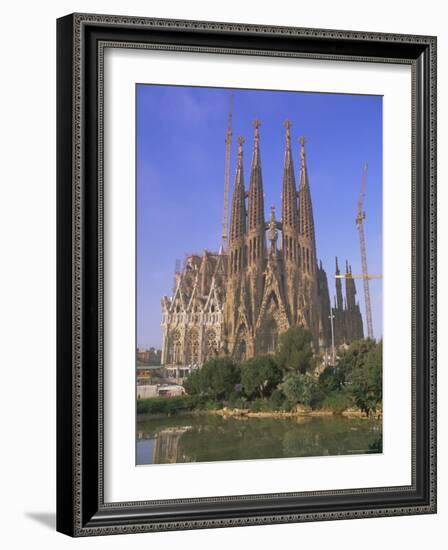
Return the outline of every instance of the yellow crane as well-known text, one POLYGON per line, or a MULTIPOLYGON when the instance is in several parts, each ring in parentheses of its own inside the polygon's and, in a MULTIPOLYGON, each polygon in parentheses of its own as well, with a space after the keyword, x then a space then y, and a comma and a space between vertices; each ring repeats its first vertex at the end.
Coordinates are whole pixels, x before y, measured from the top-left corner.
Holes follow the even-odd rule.
POLYGON ((368 167, 367 162, 364 162, 360 193, 357 204, 357 215, 355 221, 358 231, 360 246, 362 274, 356 275, 349 273, 339 275, 335 274, 335 278, 346 279, 363 279, 364 298, 366 314, 367 332, 367 336, 373 340, 373 328, 369 280, 382 278, 381 274, 376 275, 368 273, 366 246, 364 228, 364 220, 366 219, 366 215, 363 206, 366 190, 367 171, 368 167))
POLYGON ((382 278, 382 274, 373 275, 371 274, 363 275, 348 273, 346 274, 338 274, 340 275, 335 274, 334 278, 339 279, 367 279, 369 280, 382 278))
POLYGON ((367 168, 367 162, 364 163, 360 194, 358 199, 357 208, 356 225, 358 229, 358 235, 359 235, 363 283, 364 289, 364 295, 366 312, 367 332, 369 338, 373 339, 373 327, 371 306, 369 282, 371 276, 368 274, 366 246, 364 228, 364 222, 366 215, 363 206, 366 190, 367 168))

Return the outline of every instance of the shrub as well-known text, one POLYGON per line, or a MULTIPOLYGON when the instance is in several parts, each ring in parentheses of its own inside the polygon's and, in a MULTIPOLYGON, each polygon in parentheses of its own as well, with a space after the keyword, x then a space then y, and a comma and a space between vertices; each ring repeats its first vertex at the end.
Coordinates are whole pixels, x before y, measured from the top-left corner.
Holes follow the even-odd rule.
POLYGON ((184 411, 188 411, 194 408, 195 404, 191 399, 185 396, 181 396, 177 397, 159 397, 140 400, 137 401, 137 415, 146 414, 159 414, 174 415, 184 411))
POLYGON ((304 374, 292 372, 286 375, 283 382, 280 386, 280 388, 292 406, 299 404, 306 406, 312 406, 318 387, 318 383, 316 378, 309 374, 304 374))
POLYGON ((238 393, 232 393, 226 403, 226 405, 230 408, 245 409, 248 405, 248 401, 245 397, 238 393))
POLYGON ((273 391, 269 400, 270 405, 272 410, 276 411, 285 410, 289 410, 289 403, 282 391, 278 388, 273 391))
POLYGON ((263 398, 268 397, 278 385, 282 378, 282 373, 271 355, 260 356, 254 357, 242 363, 240 367, 241 371, 241 382, 244 393, 250 398, 258 397, 263 398))
POLYGON ((273 409, 270 408, 270 403, 267 399, 257 398, 250 403, 250 407, 251 411, 256 412, 267 412, 273 409))
POLYGON ((366 340, 370 345, 370 349, 364 351, 361 357, 358 356, 347 376, 347 387, 352 395, 357 406, 368 416, 382 406, 382 343, 376 343, 371 340, 366 340))
POLYGON ((240 372, 237 366, 228 358, 214 358, 207 362, 198 370, 191 374, 184 383, 185 390, 190 395, 199 395, 206 396, 213 400, 222 400, 228 398, 235 390, 236 385, 240 382, 240 372))
POLYGON ((335 391, 340 389, 344 381, 344 376, 341 368, 331 366, 327 366, 320 374, 318 379, 320 388, 323 394, 327 395, 335 391))
POLYGON ((352 405, 352 401, 350 397, 347 392, 341 391, 334 391, 325 398, 322 403, 322 408, 328 409, 332 410, 335 414, 340 414, 347 409, 352 405))
POLYGON ((205 403, 204 408, 207 410, 217 410, 222 408, 223 407, 223 403, 219 401, 211 400, 206 402, 205 403))
POLYGON ((294 327, 289 329, 280 335, 278 349, 276 355, 278 366, 284 370, 304 373, 312 369, 314 365, 311 333, 300 327, 294 327))

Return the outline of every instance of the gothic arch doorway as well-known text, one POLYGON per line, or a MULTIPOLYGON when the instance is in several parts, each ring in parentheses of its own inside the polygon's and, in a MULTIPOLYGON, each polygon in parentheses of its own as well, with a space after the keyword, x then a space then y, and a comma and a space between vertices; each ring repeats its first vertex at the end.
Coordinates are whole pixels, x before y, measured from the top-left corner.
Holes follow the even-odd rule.
POLYGON ((256 349, 257 353, 262 354, 271 354, 275 352, 278 342, 278 327, 275 319, 271 316, 264 318, 257 332, 257 344, 256 349))

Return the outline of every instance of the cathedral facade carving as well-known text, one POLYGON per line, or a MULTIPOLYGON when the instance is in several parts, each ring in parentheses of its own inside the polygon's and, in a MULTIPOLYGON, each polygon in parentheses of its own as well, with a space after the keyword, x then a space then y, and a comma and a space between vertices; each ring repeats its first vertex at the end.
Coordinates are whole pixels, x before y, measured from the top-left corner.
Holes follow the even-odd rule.
MULTIPOLYGON (((329 348, 332 342, 331 319, 331 304, 326 273, 317 258, 314 219, 306 159, 304 138, 300 137, 300 164, 298 189, 296 183, 291 140, 291 122, 285 121, 285 152, 283 172, 281 220, 277 220, 275 208, 271 207, 267 221, 265 215, 260 140, 260 122, 255 120, 249 187, 246 192, 243 164, 243 137, 238 138, 238 156, 232 198, 228 247, 217 252, 204 251, 201 255, 190 255, 186 260, 184 267, 176 273, 173 297, 162 297, 162 327, 163 333, 162 364, 178 377, 186 376, 191 368, 200 367, 205 361, 218 356, 228 356, 238 361, 258 355, 274 352, 281 333, 294 326, 301 326, 311 331, 315 350, 329 348)), ((337 346, 363 337, 362 317, 356 299, 356 287, 347 263, 345 281, 346 298, 343 302, 341 280, 336 278, 336 294, 334 312, 334 341, 337 346)), ((336 264, 336 275, 340 271, 336 264)))

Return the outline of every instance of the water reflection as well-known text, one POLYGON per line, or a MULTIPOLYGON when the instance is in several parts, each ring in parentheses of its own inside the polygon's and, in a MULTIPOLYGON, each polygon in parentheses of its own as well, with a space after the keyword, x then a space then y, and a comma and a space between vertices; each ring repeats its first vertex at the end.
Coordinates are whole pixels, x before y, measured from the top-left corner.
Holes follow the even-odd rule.
POLYGON ((213 416, 192 416, 190 417, 177 417, 140 422, 137 425, 137 464, 155 464, 274 458, 373 453, 382 452, 382 431, 381 422, 376 420, 354 419, 330 417, 319 418, 311 417, 300 417, 293 419, 285 419, 225 418, 213 416))

